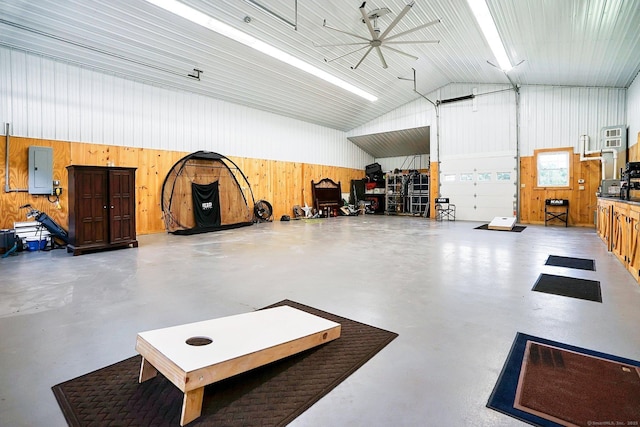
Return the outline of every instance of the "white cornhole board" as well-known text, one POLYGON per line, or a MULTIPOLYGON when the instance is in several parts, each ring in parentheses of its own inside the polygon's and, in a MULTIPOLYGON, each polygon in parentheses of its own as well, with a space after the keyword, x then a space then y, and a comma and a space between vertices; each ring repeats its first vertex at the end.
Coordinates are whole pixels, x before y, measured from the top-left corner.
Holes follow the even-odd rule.
POLYGON ((288 306, 282 306, 243 314, 143 332, 137 335, 136 349, 143 357, 140 372, 139 383, 156 376, 158 370, 184 393, 183 405, 180 424, 184 425, 200 416, 205 386, 331 341, 340 337, 341 325, 337 323, 288 306), (195 345, 186 343, 195 339, 201 341, 195 345), (203 340, 212 342, 208 344, 202 344, 203 340))
POLYGON ((488 229, 499 230, 504 230, 508 231, 512 230, 514 226, 516 221, 516 217, 496 217, 488 224, 488 229))

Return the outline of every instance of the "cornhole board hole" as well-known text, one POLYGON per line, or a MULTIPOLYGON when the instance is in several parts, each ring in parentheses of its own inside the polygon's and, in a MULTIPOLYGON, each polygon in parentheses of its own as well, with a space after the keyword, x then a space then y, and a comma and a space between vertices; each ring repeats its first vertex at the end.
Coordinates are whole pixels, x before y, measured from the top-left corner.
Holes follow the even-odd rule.
POLYGON ((155 377, 159 371, 184 393, 183 404, 180 422, 182 426, 200 417, 205 386, 312 348, 339 338, 341 331, 340 324, 288 306, 273 308, 237 315, 137 333, 136 350, 142 356, 139 383, 155 377))
POLYGON ((512 230, 516 222, 516 217, 496 217, 489 223, 488 227, 489 229, 498 230, 504 230, 508 231, 512 230))

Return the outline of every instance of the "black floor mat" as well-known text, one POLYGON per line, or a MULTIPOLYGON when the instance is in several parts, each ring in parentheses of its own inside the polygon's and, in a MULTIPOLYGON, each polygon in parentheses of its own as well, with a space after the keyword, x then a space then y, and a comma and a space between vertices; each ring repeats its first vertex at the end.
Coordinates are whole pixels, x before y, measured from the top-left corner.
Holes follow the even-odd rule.
POLYGON ((595 261, 591 259, 558 256, 550 255, 547 260, 545 264, 546 265, 578 269, 586 270, 595 271, 595 261))
POLYGON ((601 290, 599 281, 588 280, 568 277, 545 274, 540 274, 532 290, 540 292, 575 298, 598 302, 602 302, 601 290))
POLYGON ((484 224, 474 228, 475 229, 483 230, 496 231, 520 232, 522 232, 525 228, 526 230, 526 226, 520 226, 516 225, 510 230, 489 229, 489 224, 484 224))

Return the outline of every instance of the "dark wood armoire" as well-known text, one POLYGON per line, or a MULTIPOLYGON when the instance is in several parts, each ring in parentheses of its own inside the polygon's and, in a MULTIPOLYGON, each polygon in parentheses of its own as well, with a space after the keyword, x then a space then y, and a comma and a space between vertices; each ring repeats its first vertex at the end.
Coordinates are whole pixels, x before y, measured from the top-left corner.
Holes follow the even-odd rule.
POLYGON ((72 165, 67 167, 68 173, 69 209, 69 234, 70 242, 67 246, 67 251, 77 255, 81 254, 86 251, 137 246, 136 233, 135 168, 72 165))

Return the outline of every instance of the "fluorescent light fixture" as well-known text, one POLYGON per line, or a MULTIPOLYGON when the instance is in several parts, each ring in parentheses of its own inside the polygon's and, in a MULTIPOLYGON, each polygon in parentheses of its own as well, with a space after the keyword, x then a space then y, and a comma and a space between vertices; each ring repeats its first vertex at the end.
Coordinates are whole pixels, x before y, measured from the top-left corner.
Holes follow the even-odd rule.
POLYGON ((485 38, 489 45, 501 69, 506 72, 513 68, 507 55, 506 51, 498 33, 495 23, 492 17, 485 0, 467 0, 468 3, 483 33, 485 38))
POLYGON ((377 101, 377 97, 330 74, 274 47, 215 19, 184 4, 176 0, 147 0, 148 2, 164 9, 188 20, 261 52, 313 75, 372 102, 377 101))

